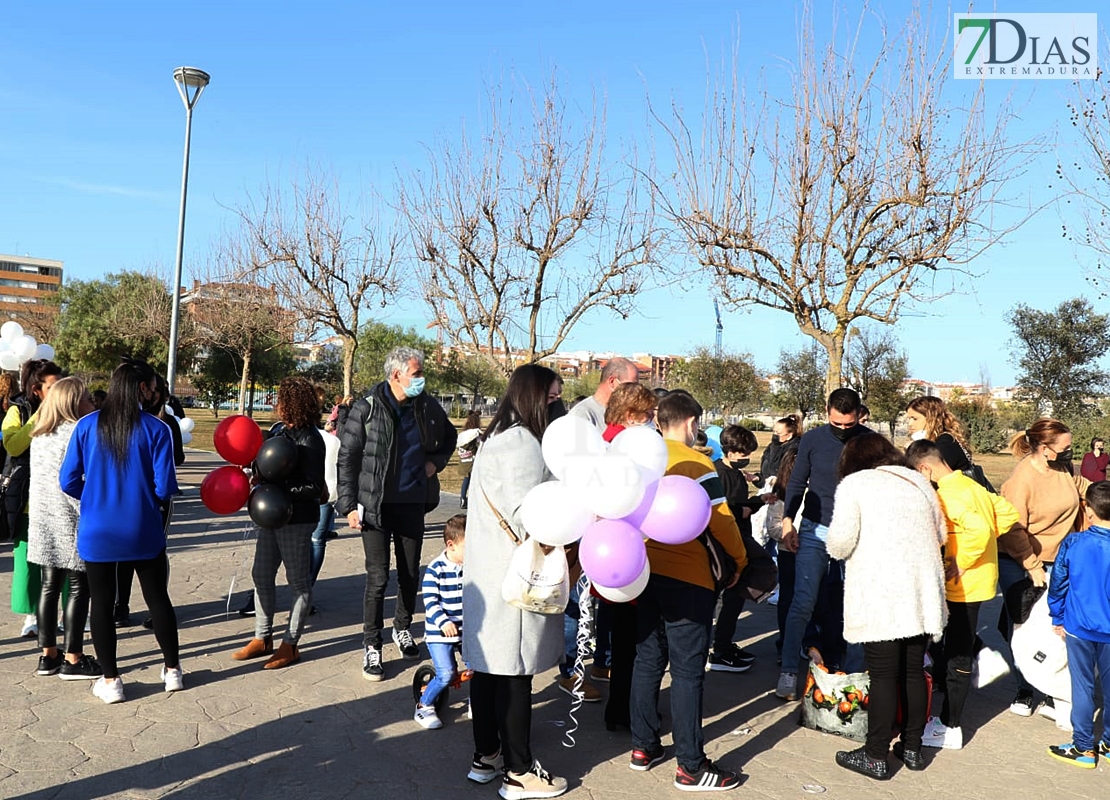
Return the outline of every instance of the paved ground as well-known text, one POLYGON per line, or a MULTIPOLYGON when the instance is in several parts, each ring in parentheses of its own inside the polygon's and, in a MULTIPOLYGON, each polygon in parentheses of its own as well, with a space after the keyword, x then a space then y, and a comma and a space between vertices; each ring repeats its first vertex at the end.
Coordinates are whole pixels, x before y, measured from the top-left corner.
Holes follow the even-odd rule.
MULTIPOLYGON (((165 695, 159 680, 159 657, 152 633, 136 626, 121 634, 120 655, 128 702, 108 707, 91 696, 88 684, 34 676, 38 650, 31 640, 18 639, 19 620, 9 612, 0 616, 0 798, 28 800, 87 800, 94 798, 252 799, 273 797, 335 800, 389 794, 405 798, 493 798, 498 784, 481 787, 465 781, 472 745, 462 694, 456 692, 441 731, 423 731, 412 722, 411 678, 418 662, 400 662, 392 644, 386 647, 388 681, 373 685, 360 677, 362 545, 349 530, 331 544, 314 600, 320 608, 302 639, 303 662, 280 672, 263 672, 260 662, 237 663, 229 655, 253 635, 253 621, 225 614, 230 580, 249 584, 250 547, 244 542, 245 517, 213 519, 199 502, 195 486, 217 462, 212 455, 192 451, 181 482, 189 487, 171 532, 171 593, 179 612, 186 691, 165 695)), ((742 675, 709 673, 706 683, 705 728, 709 756, 744 772, 747 780, 735 796, 783 798, 822 794, 829 798, 1104 798, 1110 796, 1110 769, 1086 771, 1053 762, 1044 747, 1067 738, 1043 718, 1021 719, 1005 711, 1014 689, 1009 679, 973 695, 969 704, 964 751, 928 754, 929 768, 920 774, 900 770, 884 785, 838 769, 832 755, 852 743, 797 727, 796 706, 779 703, 770 691, 776 678, 773 609, 763 605, 741 619, 745 643, 759 658, 753 671, 742 675)), ((575 747, 565 747, 570 699, 555 689, 554 673, 536 677, 533 751, 547 768, 570 779, 570 798, 640 798, 672 796, 673 758, 646 774, 628 771, 628 735, 605 732, 600 704, 581 709, 575 747)), ((445 506, 430 517, 425 562, 439 552, 434 525, 456 510, 445 496, 445 506)), ((10 587, 11 550, 0 549, 0 591, 6 599, 10 587)), ((144 615, 136 588, 132 612, 137 622, 144 615)), ((992 643, 998 635, 989 629, 982 636, 992 643)))

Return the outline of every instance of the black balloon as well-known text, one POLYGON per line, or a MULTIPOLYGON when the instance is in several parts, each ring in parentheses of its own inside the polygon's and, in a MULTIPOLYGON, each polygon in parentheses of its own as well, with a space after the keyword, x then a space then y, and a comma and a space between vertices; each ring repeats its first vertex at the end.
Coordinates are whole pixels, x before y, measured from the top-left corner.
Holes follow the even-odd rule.
POLYGON ((255 487, 249 498, 249 515, 253 522, 261 528, 279 528, 287 524, 293 513, 293 506, 292 501, 287 492, 279 486, 272 484, 262 484, 255 487))
POLYGON ((280 482, 290 475, 296 466, 298 458, 297 446, 292 440, 285 436, 274 436, 264 442, 259 450, 255 459, 255 463, 258 473, 263 480, 274 482, 280 482))

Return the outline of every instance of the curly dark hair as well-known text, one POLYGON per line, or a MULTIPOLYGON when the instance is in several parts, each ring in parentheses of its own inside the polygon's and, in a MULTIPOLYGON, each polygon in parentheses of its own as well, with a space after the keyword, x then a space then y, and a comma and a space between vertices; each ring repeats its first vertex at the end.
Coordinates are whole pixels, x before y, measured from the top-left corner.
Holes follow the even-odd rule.
POLYGON ((315 385, 303 377, 287 377, 281 381, 278 388, 276 412, 281 421, 291 428, 307 428, 316 426, 320 415, 320 402, 315 385))

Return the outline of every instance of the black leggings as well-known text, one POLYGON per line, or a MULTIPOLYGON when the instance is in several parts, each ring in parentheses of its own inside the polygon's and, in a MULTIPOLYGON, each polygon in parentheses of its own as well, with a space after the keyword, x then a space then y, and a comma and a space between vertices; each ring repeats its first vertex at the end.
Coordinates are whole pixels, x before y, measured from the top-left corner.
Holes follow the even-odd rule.
POLYGON ((475 672, 470 682, 470 692, 475 750, 482 755, 491 756, 500 750, 503 754, 505 767, 511 772, 520 774, 529 770, 533 764, 530 746, 530 733, 532 709, 532 676, 507 676, 475 672))
MULTIPOLYGON (((179 644, 176 614, 168 594, 168 560, 164 549, 160 554, 149 560, 127 562, 134 570, 152 618, 154 633, 160 647, 166 668, 178 667, 179 661, 179 644)), ((86 562, 91 601, 91 631, 97 657, 103 669, 104 677, 110 679, 118 677, 116 654, 117 639, 114 624, 114 607, 117 595, 117 564, 113 562, 86 562)))
POLYGON ((89 590, 86 572, 43 566, 41 570, 42 580, 39 600, 37 608, 38 640, 39 646, 46 649, 57 648, 57 623, 59 599, 63 592, 63 586, 68 583, 69 591, 64 611, 65 643, 65 653, 77 655, 83 653, 83 634, 89 611, 89 590))
POLYGON ((946 664, 946 691, 940 721, 948 727, 961 727, 962 712, 970 689, 972 666, 976 652, 977 637, 976 632, 981 602, 966 603, 947 601, 949 620, 945 629, 943 653, 946 664))
POLYGON ((889 751, 891 736, 900 699, 904 710, 904 725, 901 739, 906 751, 920 751, 922 735, 924 731, 929 697, 923 669, 923 663, 928 637, 922 635, 907 639, 863 644, 870 680, 870 699, 868 709, 868 728, 866 751, 870 757, 885 760, 889 751))

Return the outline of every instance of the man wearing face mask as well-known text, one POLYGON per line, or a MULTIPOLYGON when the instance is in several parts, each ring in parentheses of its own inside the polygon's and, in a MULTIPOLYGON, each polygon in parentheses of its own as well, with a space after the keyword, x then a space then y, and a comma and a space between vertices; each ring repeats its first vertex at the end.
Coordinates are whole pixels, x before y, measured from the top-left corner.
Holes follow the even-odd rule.
MULTIPOLYGON (((841 388, 830 393, 827 406, 828 422, 802 435, 795 464, 786 492, 781 548, 795 553, 795 588, 787 618, 782 653, 782 667, 775 693, 782 699, 798 700, 797 681, 799 671, 808 668, 801 661, 801 647, 806 628, 819 604, 823 579, 829 571, 829 558, 825 544, 833 510, 833 501, 838 481, 837 467, 845 443, 856 436, 873 434, 871 430, 859 424, 861 405, 860 397, 853 389, 841 388), (797 530, 792 522, 800 509, 802 520, 797 530)), ((842 640, 842 632, 834 631, 836 638, 842 640)))
POLYGON ((423 353, 405 346, 390 351, 384 362, 385 379, 353 404, 342 429, 337 467, 337 512, 345 516, 351 528, 362 532, 367 577, 364 598, 363 677, 372 681, 383 680, 382 641, 384 594, 389 575, 391 543, 397 564, 398 594, 391 638, 405 659, 419 659, 419 651, 409 631, 419 588, 419 570, 425 513, 439 503, 439 474, 455 449, 458 434, 439 403, 424 392, 423 353))

